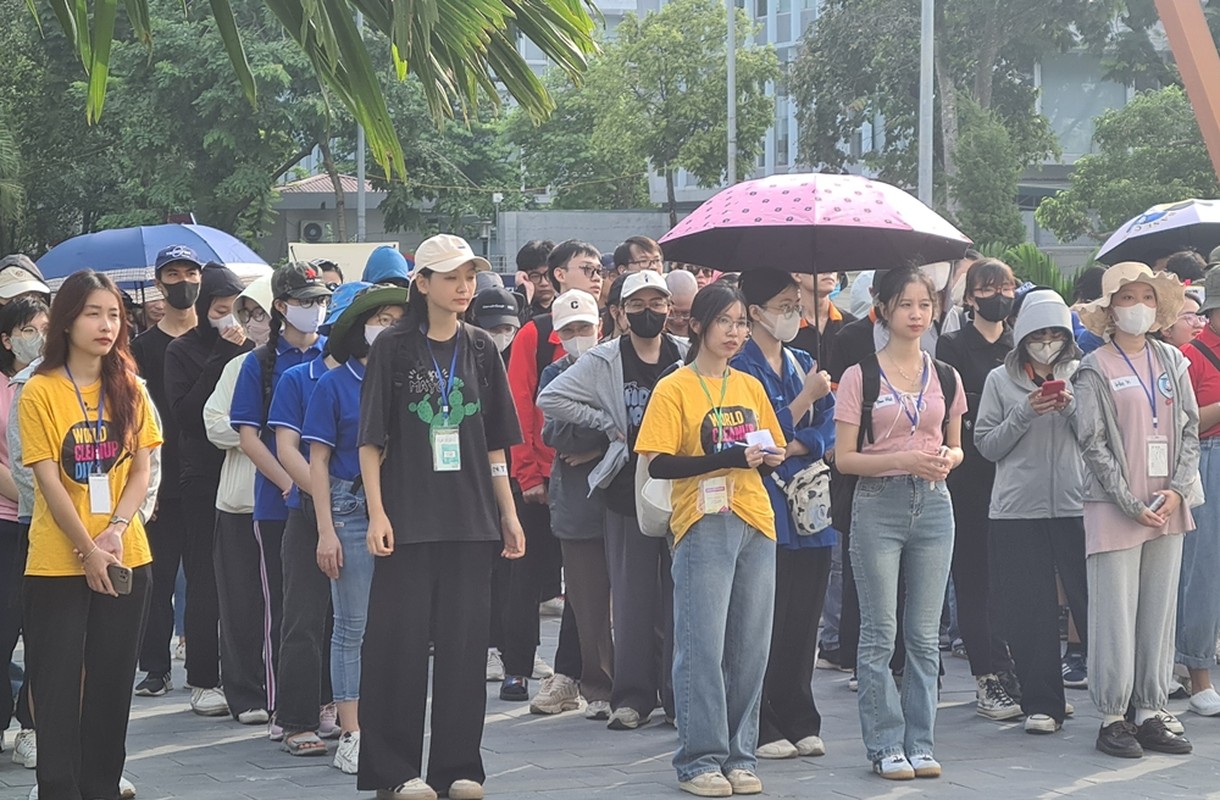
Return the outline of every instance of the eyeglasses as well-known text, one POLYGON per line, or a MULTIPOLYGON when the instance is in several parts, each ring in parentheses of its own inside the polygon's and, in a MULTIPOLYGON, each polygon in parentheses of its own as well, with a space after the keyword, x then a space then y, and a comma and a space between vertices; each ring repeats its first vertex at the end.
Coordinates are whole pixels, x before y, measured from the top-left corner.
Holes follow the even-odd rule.
POLYGON ((1190 327, 1203 327, 1206 323, 1206 319, 1201 315, 1195 312, 1183 312, 1178 315, 1178 321, 1185 321, 1190 327))
POLYGON ((545 283, 547 279, 547 270, 542 270, 540 271, 526 272, 529 281, 534 284, 541 285, 545 283))
POLYGON ((304 299, 293 299, 286 301, 290 304, 295 304, 302 308, 309 309, 318 306, 325 308, 330 306, 330 297, 327 296, 304 299))
POLYGON ((252 310, 245 308, 241 309, 236 312, 236 316, 241 323, 245 324, 251 321, 261 323, 267 321, 268 317, 268 313, 259 306, 252 310))
POLYGON ((790 316, 800 312, 800 306, 793 304, 786 304, 778 308, 774 308, 769 305, 762 306, 768 311, 783 316, 790 316))
POLYGON ((1014 297, 1016 288, 1015 284, 1011 283, 1005 283, 999 286, 979 287, 973 293, 974 298, 986 298, 1001 294, 1007 297, 1014 297))
POLYGON ((671 308, 669 315, 669 319, 672 321, 682 322, 690 320, 691 315, 689 311, 685 312, 681 312, 671 308))
POLYGON ((694 266, 695 265, 688 265, 688 271, 698 276, 705 277, 712 277, 715 271, 711 268, 694 266))
POLYGON ((593 280, 596 277, 600 277, 602 273, 602 269, 600 265, 595 267, 587 265, 575 265, 574 267, 570 266, 565 269, 570 269, 574 268, 580 270, 589 280, 593 280))
POLYGON ((644 259, 639 259, 628 262, 628 265, 640 269, 649 269, 660 270, 663 265, 663 261, 659 256, 655 256, 644 259))
POLYGON ((325 285, 329 290, 333 292, 338 289, 341 284, 337 282, 329 282, 325 285))
POLYGON ((670 302, 663 298, 656 298, 650 301, 646 301, 639 299, 634 299, 626 301, 623 307, 629 313, 634 313, 642 311, 646 308, 659 313, 667 313, 670 307, 670 302))
POLYGON ((725 333, 729 333, 735 330, 744 332, 749 330, 750 324, 748 320, 744 319, 736 319, 726 316, 719 316, 714 321, 715 326, 725 333))

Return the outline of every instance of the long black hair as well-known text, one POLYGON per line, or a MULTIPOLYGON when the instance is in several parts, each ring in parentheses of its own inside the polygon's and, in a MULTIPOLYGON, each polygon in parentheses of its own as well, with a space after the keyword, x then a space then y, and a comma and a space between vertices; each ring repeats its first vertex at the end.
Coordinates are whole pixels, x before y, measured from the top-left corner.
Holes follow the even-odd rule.
POLYGON ((879 323, 888 328, 889 322, 907 285, 913 283, 918 283, 926 288, 932 301, 933 307, 932 313, 934 320, 939 313, 940 295, 930 277, 916 266, 908 265, 881 272, 880 280, 874 280, 875 290, 874 303, 883 313, 879 313, 879 323))
POLYGON ((747 305, 745 298, 737 288, 725 282, 718 281, 706 286, 697 293, 691 305, 689 334, 690 348, 686 357, 686 364, 693 363, 699 352, 704 332, 729 308, 738 303, 745 309, 747 305), (699 331, 694 329, 697 321, 699 331))
MULTIPOLYGON (((0 333, 6 334, 11 338, 15 331, 25 326, 41 314, 49 315, 49 306, 39 298, 22 297, 9 302, 0 308, 0 333)), ((10 377, 15 373, 16 357, 14 351, 0 346, 0 372, 10 377)))
POLYGON ((418 330, 428 322, 427 295, 419 289, 419 278, 429 278, 436 273, 429 268, 421 267, 416 269, 413 274, 408 296, 406 311, 399 324, 418 330))

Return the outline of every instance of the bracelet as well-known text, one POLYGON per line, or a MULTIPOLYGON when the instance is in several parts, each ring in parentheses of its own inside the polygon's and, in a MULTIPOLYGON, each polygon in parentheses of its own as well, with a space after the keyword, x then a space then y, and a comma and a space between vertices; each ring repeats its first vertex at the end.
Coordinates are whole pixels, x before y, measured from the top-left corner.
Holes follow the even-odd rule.
POLYGON ((109 523, 111 525, 121 524, 125 527, 130 525, 130 519, 125 518, 115 515, 110 518, 109 523))
POLYGON ((493 463, 491 466, 491 475, 494 477, 508 477, 508 468, 506 463, 493 463))
POLYGON ((101 549, 95 544, 92 550, 86 555, 82 559, 82 564, 87 562, 92 556, 101 549))

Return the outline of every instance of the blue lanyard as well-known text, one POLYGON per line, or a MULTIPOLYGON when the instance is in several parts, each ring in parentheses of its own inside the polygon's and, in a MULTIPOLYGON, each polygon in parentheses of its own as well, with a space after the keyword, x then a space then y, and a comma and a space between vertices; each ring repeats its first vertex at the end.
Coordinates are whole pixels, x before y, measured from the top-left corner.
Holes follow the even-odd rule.
POLYGON ((1154 430, 1158 427, 1158 413, 1156 405, 1155 388, 1156 380, 1153 368, 1150 346, 1146 343, 1145 348, 1149 377, 1152 385, 1147 385, 1127 355, 1121 348, 1114 344, 1115 349, 1122 357, 1135 376, 1150 405, 1154 430))
POLYGON ((900 395, 882 368, 878 365, 879 372, 889 387, 894 400, 912 425, 910 433, 912 436, 916 433, 921 416, 924 399, 924 395, 928 382, 928 362, 925 357, 921 379, 920 390, 916 400, 913 412, 908 410, 900 395))
POLYGON ((444 383, 441 405, 445 423, 448 426, 451 408, 449 399, 453 390, 455 378, 457 361, 461 338, 461 329, 459 325, 447 381, 443 376, 439 364, 435 358, 430 341, 425 332, 425 342, 436 371, 438 387, 444 383))
MULTIPOLYGON (((99 403, 97 421, 94 428, 93 445, 93 452, 94 472, 102 474, 105 470, 101 469, 102 461, 100 454, 100 445, 102 441, 104 401, 104 391, 99 388, 99 403)), ((86 405, 80 390, 66 363, 64 369, 74 388, 86 425, 90 424, 86 405)))

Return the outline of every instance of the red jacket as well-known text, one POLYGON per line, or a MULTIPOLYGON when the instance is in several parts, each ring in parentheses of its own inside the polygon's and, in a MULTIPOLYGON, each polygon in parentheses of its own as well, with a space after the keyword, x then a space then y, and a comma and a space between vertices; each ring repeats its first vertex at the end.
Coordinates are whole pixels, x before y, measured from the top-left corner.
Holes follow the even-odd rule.
MULTIPOLYGON (((534 321, 530 320, 522 327, 513 341, 508 367, 508 378, 522 433, 522 443, 511 448, 511 475, 518 483, 522 491, 527 491, 549 480, 554 456, 553 449, 545 445, 542 438, 543 414, 536 404, 539 376, 537 367, 538 329, 534 321)), ((548 340, 553 347, 552 362, 562 358, 565 352, 557 333, 552 331, 548 340)))

